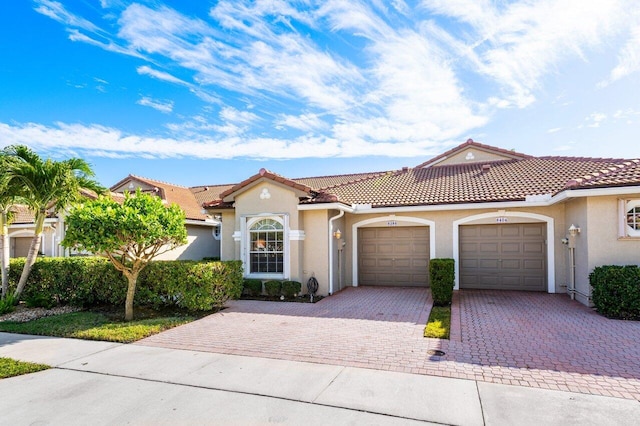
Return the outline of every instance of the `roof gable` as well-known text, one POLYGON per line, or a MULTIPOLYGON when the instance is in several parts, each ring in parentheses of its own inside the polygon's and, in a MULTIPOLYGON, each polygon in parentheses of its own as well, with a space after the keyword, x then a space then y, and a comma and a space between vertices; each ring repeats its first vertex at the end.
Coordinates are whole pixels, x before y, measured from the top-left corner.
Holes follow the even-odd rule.
POLYGON ((310 187, 272 172, 266 169, 262 168, 258 173, 223 192, 220 194, 220 198, 225 202, 232 202, 235 196, 254 186, 257 181, 264 180, 269 180, 279 184, 293 189, 302 193, 301 195, 313 196, 317 193, 310 187))
POLYGON ((111 187, 110 190, 115 193, 133 192, 139 187, 143 192, 147 192, 158 196, 164 201, 169 204, 176 204, 181 207, 185 213, 186 219, 205 221, 207 217, 202 211, 201 203, 198 202, 195 196, 190 189, 186 187, 146 178, 133 175, 129 175, 111 187))
POLYGON ((466 142, 427 161, 416 166, 416 168, 423 168, 435 166, 454 165, 492 162, 504 160, 517 160, 531 158, 531 156, 513 151, 487 145, 476 142, 469 138, 466 142))

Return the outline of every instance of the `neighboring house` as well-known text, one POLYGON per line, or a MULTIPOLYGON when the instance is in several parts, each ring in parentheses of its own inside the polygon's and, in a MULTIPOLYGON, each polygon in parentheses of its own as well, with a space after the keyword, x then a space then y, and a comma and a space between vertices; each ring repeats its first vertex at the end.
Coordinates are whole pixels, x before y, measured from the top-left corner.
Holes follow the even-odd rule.
MULTIPOLYGON (((162 198, 168 205, 175 203, 181 207, 185 213, 186 218, 185 223, 187 231, 187 244, 158 256, 157 260, 200 260, 204 258, 215 258, 220 256, 220 246, 219 223, 213 216, 206 214, 201 205, 217 198, 217 194, 231 187, 231 185, 189 188, 131 175, 114 184, 110 189, 112 197, 117 200, 123 198, 125 191, 134 192, 138 188, 145 192, 154 194, 162 198)), ((10 245, 10 257, 26 257, 34 231, 34 215, 24 206, 14 206, 15 219, 9 227, 10 245)), ((66 256, 70 255, 69 251, 64 249, 60 244, 65 234, 64 214, 46 218, 40 252, 46 256, 66 256)))
POLYGON ((427 264, 431 258, 454 258, 456 266, 456 289, 502 289, 569 293, 585 304, 590 304, 589 272, 596 266, 607 264, 640 264, 640 160, 561 157, 535 157, 470 141, 414 167, 391 171, 292 179, 264 170, 236 185, 218 187, 199 199, 211 215, 221 219, 221 259, 242 259, 246 276, 264 279, 290 279, 304 282, 314 275, 320 285, 319 294, 331 294, 349 286, 375 285, 398 286, 428 286, 427 264))

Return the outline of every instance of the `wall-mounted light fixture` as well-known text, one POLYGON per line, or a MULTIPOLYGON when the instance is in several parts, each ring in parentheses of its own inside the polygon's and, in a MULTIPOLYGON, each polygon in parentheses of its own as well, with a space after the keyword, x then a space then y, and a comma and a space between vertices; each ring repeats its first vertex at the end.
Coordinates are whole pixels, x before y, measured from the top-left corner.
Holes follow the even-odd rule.
POLYGON ((576 226, 573 224, 572 223, 568 230, 569 234, 573 237, 577 236, 581 232, 581 228, 576 226))
POLYGON ((342 234, 340 230, 341 229, 337 229, 337 230, 333 232, 333 236, 337 239, 341 239, 342 234))
POLYGON ((271 194, 269 192, 268 188, 263 188, 260 194, 260 199, 265 200, 265 199, 269 199, 271 198, 271 194))

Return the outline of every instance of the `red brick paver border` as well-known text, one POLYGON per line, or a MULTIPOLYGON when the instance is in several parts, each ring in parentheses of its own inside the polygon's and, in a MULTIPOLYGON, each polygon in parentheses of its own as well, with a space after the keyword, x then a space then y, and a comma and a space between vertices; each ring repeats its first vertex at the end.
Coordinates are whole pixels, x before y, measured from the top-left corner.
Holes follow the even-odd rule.
POLYGON ((314 304, 249 301, 235 301, 224 311, 142 340, 137 344, 282 359, 434 375, 610 396, 640 400, 640 323, 606 319, 565 296, 539 293, 464 290, 455 293, 452 309, 451 340, 427 339, 421 336, 432 304, 428 290, 413 288, 350 288, 314 304), (443 350, 446 356, 433 356, 427 352, 433 349, 443 350))

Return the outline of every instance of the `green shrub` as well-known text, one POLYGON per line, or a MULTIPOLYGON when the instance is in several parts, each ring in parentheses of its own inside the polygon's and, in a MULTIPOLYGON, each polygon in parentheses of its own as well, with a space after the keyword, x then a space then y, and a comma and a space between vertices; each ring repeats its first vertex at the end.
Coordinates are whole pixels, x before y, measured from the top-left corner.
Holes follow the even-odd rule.
POLYGON ((611 318, 640 320, 640 269, 637 265, 623 266, 607 265, 595 268, 589 275, 589 281, 593 290, 592 292, 593 302, 597 311, 603 315, 611 318))
POLYGON ((264 283, 264 285, 265 291, 268 296, 273 296, 271 297, 279 296, 281 293, 282 282, 280 281, 275 280, 271 280, 264 283))
POLYGON ((5 299, 0 300, 0 315, 2 315, 13 312, 15 309, 16 303, 16 299, 10 294, 8 294, 5 298, 5 299))
POLYGON ((453 259, 442 258, 440 259, 431 259, 429 265, 430 284, 434 305, 439 306, 447 306, 451 304, 455 277, 455 265, 453 259))
POLYGON ((41 308, 50 309, 56 305, 56 301, 51 295, 43 293, 33 293, 25 298, 25 302, 26 306, 32 308, 36 308, 40 307, 41 308))
POLYGON ((262 280, 258 279, 249 279, 245 278, 243 281, 243 294, 250 296, 258 296, 262 294, 262 280))
POLYGON ((294 281, 283 281, 281 287, 281 294, 287 298, 291 298, 301 293, 302 285, 300 282, 294 281))
MULTIPOLYGON (((149 305, 157 308, 175 306, 191 310, 207 310, 220 306, 230 298, 238 298, 242 289, 242 265, 240 261, 215 262, 211 261, 156 261, 150 263, 142 272, 138 280, 135 301, 136 305, 149 305)), ((45 295, 62 304, 85 306, 104 304, 119 306, 123 305, 126 297, 127 281, 113 266, 107 259, 95 257, 45 258, 36 260, 23 294, 25 300, 41 295, 45 295)), ((15 289, 25 259, 11 259, 10 288, 15 289)))

